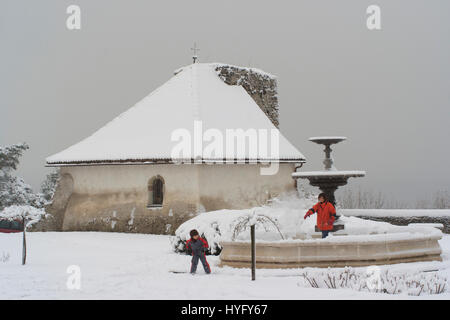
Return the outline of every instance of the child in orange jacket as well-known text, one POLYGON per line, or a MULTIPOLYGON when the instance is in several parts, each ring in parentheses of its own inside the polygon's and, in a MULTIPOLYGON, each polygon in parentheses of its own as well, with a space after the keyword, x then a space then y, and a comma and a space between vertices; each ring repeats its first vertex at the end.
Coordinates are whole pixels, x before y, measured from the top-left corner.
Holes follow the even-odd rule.
POLYGON ((319 202, 309 209, 304 217, 304 219, 317 212, 317 225, 318 229, 322 232, 322 238, 326 238, 331 230, 333 229, 333 224, 336 219, 336 212, 335 208, 333 204, 327 200, 327 197, 325 193, 321 193, 318 197, 319 202))

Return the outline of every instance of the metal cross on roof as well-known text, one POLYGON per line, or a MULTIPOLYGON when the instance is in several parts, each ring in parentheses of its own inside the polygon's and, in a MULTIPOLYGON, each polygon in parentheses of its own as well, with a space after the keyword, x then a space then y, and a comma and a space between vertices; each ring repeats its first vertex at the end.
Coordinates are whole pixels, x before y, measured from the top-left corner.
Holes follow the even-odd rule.
POLYGON ((196 63, 198 59, 198 54, 197 54, 200 50, 197 46, 195 42, 194 43, 194 47, 190 49, 193 51, 193 57, 192 55, 193 61, 193 63, 196 63))

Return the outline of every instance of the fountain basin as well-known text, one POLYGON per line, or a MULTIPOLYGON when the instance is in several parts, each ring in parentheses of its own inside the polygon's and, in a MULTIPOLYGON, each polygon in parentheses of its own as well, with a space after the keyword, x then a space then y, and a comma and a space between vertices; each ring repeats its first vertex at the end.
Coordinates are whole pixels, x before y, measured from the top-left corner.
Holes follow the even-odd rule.
MULTIPOLYGON (((256 241, 256 268, 292 268, 315 267, 341 267, 350 266, 354 267, 424 261, 441 261, 441 249, 438 242, 441 237, 441 232, 432 232, 428 234, 412 233, 343 236, 317 240, 296 240, 272 242, 256 241)), ((251 254, 250 241, 231 241, 221 243, 223 248, 220 257, 220 266, 227 266, 241 268, 251 268, 251 254)))
POLYGON ((348 179, 354 177, 364 177, 366 173, 365 171, 333 171, 318 171, 300 172, 296 172, 292 173, 292 178, 300 178, 307 179, 311 182, 320 181, 324 180, 325 181, 336 181, 338 184, 340 180, 346 184, 348 179))
POLYGON ((325 146, 324 153, 325 151, 325 158, 323 162, 325 171, 295 172, 291 175, 295 179, 308 179, 311 185, 317 187, 326 194, 328 200, 334 205, 336 205, 334 193, 338 188, 347 184, 347 180, 352 177, 364 177, 366 173, 363 171, 338 171, 333 164, 333 159, 331 155, 332 150, 329 145, 340 143, 339 142, 346 140, 346 137, 310 137, 309 141, 325 146))
POLYGON ((292 177, 300 177, 304 178, 317 177, 342 177, 346 178, 355 177, 361 177, 365 176, 366 172, 364 171, 341 171, 335 170, 337 171, 314 171, 300 172, 296 172, 292 173, 292 177))
POLYGON ((349 178, 362 177, 366 175, 365 171, 347 171, 329 170, 324 171, 297 172, 292 173, 292 177, 295 179, 308 179, 310 184, 315 187, 319 187, 321 190, 327 194, 329 201, 335 204, 335 198, 334 194, 338 187, 346 185, 349 178))
POLYGON ((340 186, 346 185, 349 178, 362 177, 366 175, 365 171, 312 171, 308 172, 296 172, 292 173, 292 178, 296 178, 309 179, 310 185, 318 187, 332 188, 336 189, 340 186))

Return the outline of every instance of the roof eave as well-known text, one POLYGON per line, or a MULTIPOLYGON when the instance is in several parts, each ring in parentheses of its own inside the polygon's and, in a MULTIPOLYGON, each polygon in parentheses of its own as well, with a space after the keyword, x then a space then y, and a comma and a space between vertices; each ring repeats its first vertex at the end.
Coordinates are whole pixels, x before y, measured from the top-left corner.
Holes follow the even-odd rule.
POLYGON ((244 164, 267 163, 279 162, 280 163, 305 163, 307 159, 301 158, 292 158, 270 159, 183 159, 175 160, 167 158, 161 158, 157 159, 134 159, 112 160, 97 160, 75 161, 63 161, 47 162, 46 167, 78 166, 114 165, 153 164, 194 164, 213 163, 236 164, 244 164))

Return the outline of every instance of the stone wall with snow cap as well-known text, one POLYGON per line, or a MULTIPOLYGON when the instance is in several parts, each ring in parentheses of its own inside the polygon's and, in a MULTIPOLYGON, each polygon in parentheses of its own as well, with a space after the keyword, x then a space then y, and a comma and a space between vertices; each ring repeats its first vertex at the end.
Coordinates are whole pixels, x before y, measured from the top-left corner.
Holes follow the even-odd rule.
POLYGON ((339 209, 340 214, 347 216, 352 216, 367 220, 387 222, 394 225, 403 226, 420 223, 431 224, 440 224, 443 226, 442 231, 447 234, 450 234, 450 210, 446 209, 339 209))
POLYGON ((279 128, 279 110, 277 92, 277 84, 276 77, 259 69, 242 67, 225 64, 217 64, 215 69, 221 79, 226 83, 230 85, 241 85, 253 99, 256 103, 272 122, 275 127, 279 128))

